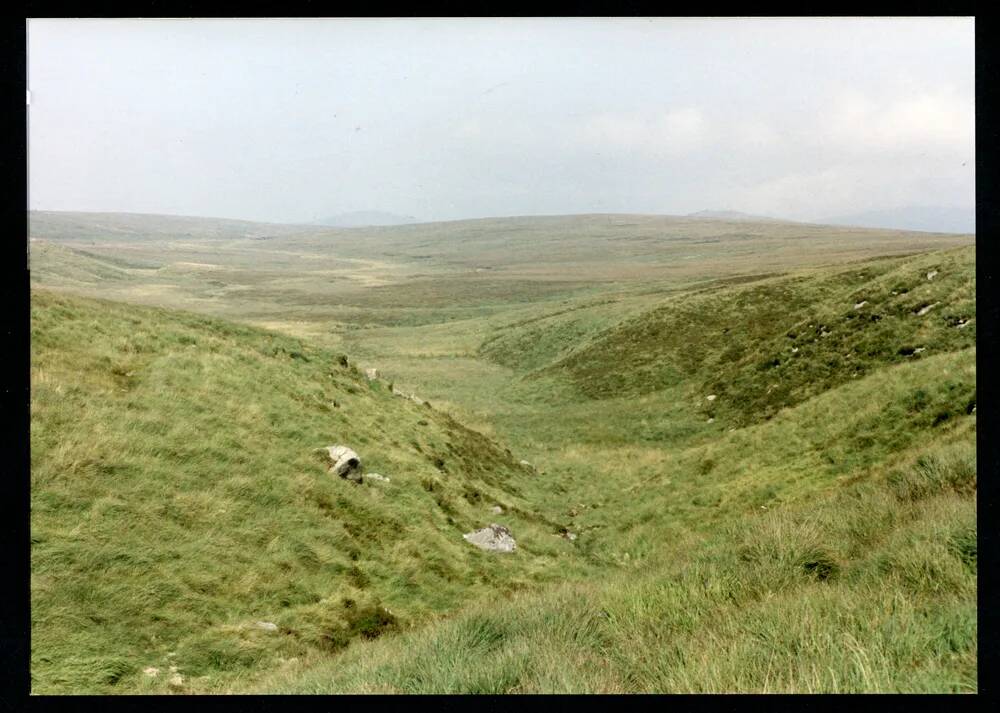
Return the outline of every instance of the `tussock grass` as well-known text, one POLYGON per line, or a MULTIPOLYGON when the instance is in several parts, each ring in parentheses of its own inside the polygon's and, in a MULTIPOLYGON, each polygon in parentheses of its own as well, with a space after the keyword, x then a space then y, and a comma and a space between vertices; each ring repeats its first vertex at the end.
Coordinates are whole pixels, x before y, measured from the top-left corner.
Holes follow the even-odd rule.
POLYGON ((912 692, 976 690, 976 585, 974 573, 949 543, 948 533, 975 531, 975 449, 966 443, 911 456, 892 477, 845 486, 812 503, 737 519, 711 542, 680 542, 670 562, 642 572, 589 583, 566 584, 541 594, 522 595, 500 605, 482 604, 436 626, 347 651, 329 662, 309 662, 263 679, 256 690, 302 693, 359 692, 816 692, 912 692), (881 537, 873 543, 847 525, 875 517, 882 518, 881 537), (901 477, 919 487, 903 494, 891 484, 901 477), (936 463, 934 472, 920 464, 936 463))
POLYGON ((328 650, 377 631, 409 625, 483 595, 493 596, 554 577, 552 562, 566 563, 573 549, 552 538, 534 506, 517 495, 524 471, 504 449, 437 410, 370 388, 345 360, 291 338, 201 317, 35 292, 32 301, 32 673, 35 692, 131 690, 138 685, 166 686, 164 675, 147 682, 140 670, 150 665, 165 669, 168 652, 187 680, 223 677, 315 648, 328 650), (494 501, 509 506, 503 520, 520 538, 518 556, 495 562, 463 541, 460 533, 487 524, 494 501), (359 452, 368 470, 391 476, 391 483, 359 485, 328 475, 323 446, 347 443, 359 452), (274 621, 282 628, 278 635, 253 629, 256 620, 274 621), (340 605, 345 596, 358 603, 350 612, 340 605))

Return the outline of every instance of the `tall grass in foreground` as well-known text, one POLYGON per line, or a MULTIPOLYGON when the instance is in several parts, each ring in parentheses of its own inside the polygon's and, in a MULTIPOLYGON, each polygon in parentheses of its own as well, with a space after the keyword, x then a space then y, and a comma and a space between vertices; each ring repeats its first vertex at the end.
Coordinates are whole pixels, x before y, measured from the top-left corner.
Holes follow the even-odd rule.
POLYGON ((255 684, 258 691, 304 693, 357 692, 451 693, 586 692, 966 692, 977 689, 975 450, 970 443, 931 447, 878 480, 856 483, 812 503, 740 518, 709 544, 696 541, 668 543, 677 554, 671 563, 629 578, 620 576, 591 583, 564 584, 541 595, 521 595, 510 601, 481 604, 436 626, 356 647, 333 659, 293 662, 255 684))

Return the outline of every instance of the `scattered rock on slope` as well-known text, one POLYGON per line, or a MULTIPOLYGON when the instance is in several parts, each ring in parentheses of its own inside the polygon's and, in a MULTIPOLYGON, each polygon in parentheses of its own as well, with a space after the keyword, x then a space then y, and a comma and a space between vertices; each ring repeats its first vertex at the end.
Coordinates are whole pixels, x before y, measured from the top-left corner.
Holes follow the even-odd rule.
POLYGON ((386 482, 390 482, 390 478, 377 473, 366 473, 363 477, 365 482, 371 481, 386 482))
POLYGON ((327 448, 332 465, 329 471, 343 478, 346 478, 360 483, 362 479, 360 470, 361 464, 359 456, 351 449, 342 445, 334 445, 327 448))
POLYGON ((367 368, 365 371, 365 376, 368 381, 373 381, 379 379, 379 371, 375 368, 367 368))
POLYGON ((516 543, 509 529, 501 525, 491 523, 488 527, 469 533, 463 534, 464 539, 483 550, 502 552, 513 552, 516 548, 516 543))

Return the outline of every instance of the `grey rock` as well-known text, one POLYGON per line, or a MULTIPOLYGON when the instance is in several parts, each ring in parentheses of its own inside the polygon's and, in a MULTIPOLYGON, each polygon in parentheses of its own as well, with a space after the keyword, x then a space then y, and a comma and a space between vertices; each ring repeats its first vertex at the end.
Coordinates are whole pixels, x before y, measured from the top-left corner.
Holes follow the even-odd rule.
POLYGON ((262 630, 272 632, 278 631, 278 627, 275 623, 271 622, 261 621, 255 622, 255 627, 262 630))
POLYGON ((363 477, 365 482, 371 481, 384 482, 390 482, 390 478, 377 473, 366 473, 363 477))
POLYGON ((492 523, 488 526, 473 532, 463 534, 464 539, 483 550, 509 553, 515 551, 516 543, 509 529, 501 525, 492 523))
POLYGON ((498 505, 494 505, 491 509, 492 514, 501 514, 504 512, 502 507, 498 505))
POLYGON ((379 379, 379 373, 378 369, 374 368, 367 368, 365 371, 365 378, 369 381, 373 381, 379 379))
POLYGON ((339 476, 361 483, 362 478, 360 469, 361 467, 361 462, 358 454, 348 447, 341 445, 328 446, 327 449, 332 465, 329 471, 339 476))

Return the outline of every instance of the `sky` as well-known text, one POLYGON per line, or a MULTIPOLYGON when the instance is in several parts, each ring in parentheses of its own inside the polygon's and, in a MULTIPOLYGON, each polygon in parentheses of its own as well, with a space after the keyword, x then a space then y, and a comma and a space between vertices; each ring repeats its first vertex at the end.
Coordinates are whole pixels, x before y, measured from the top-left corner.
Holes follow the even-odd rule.
POLYGON ((34 20, 28 21, 29 191, 31 209, 162 213, 301 223, 354 211, 384 211, 432 221, 492 216, 602 212, 683 214, 707 209, 730 210, 802 220, 911 206, 975 206, 974 20, 970 18, 795 18, 556 19, 34 20))

